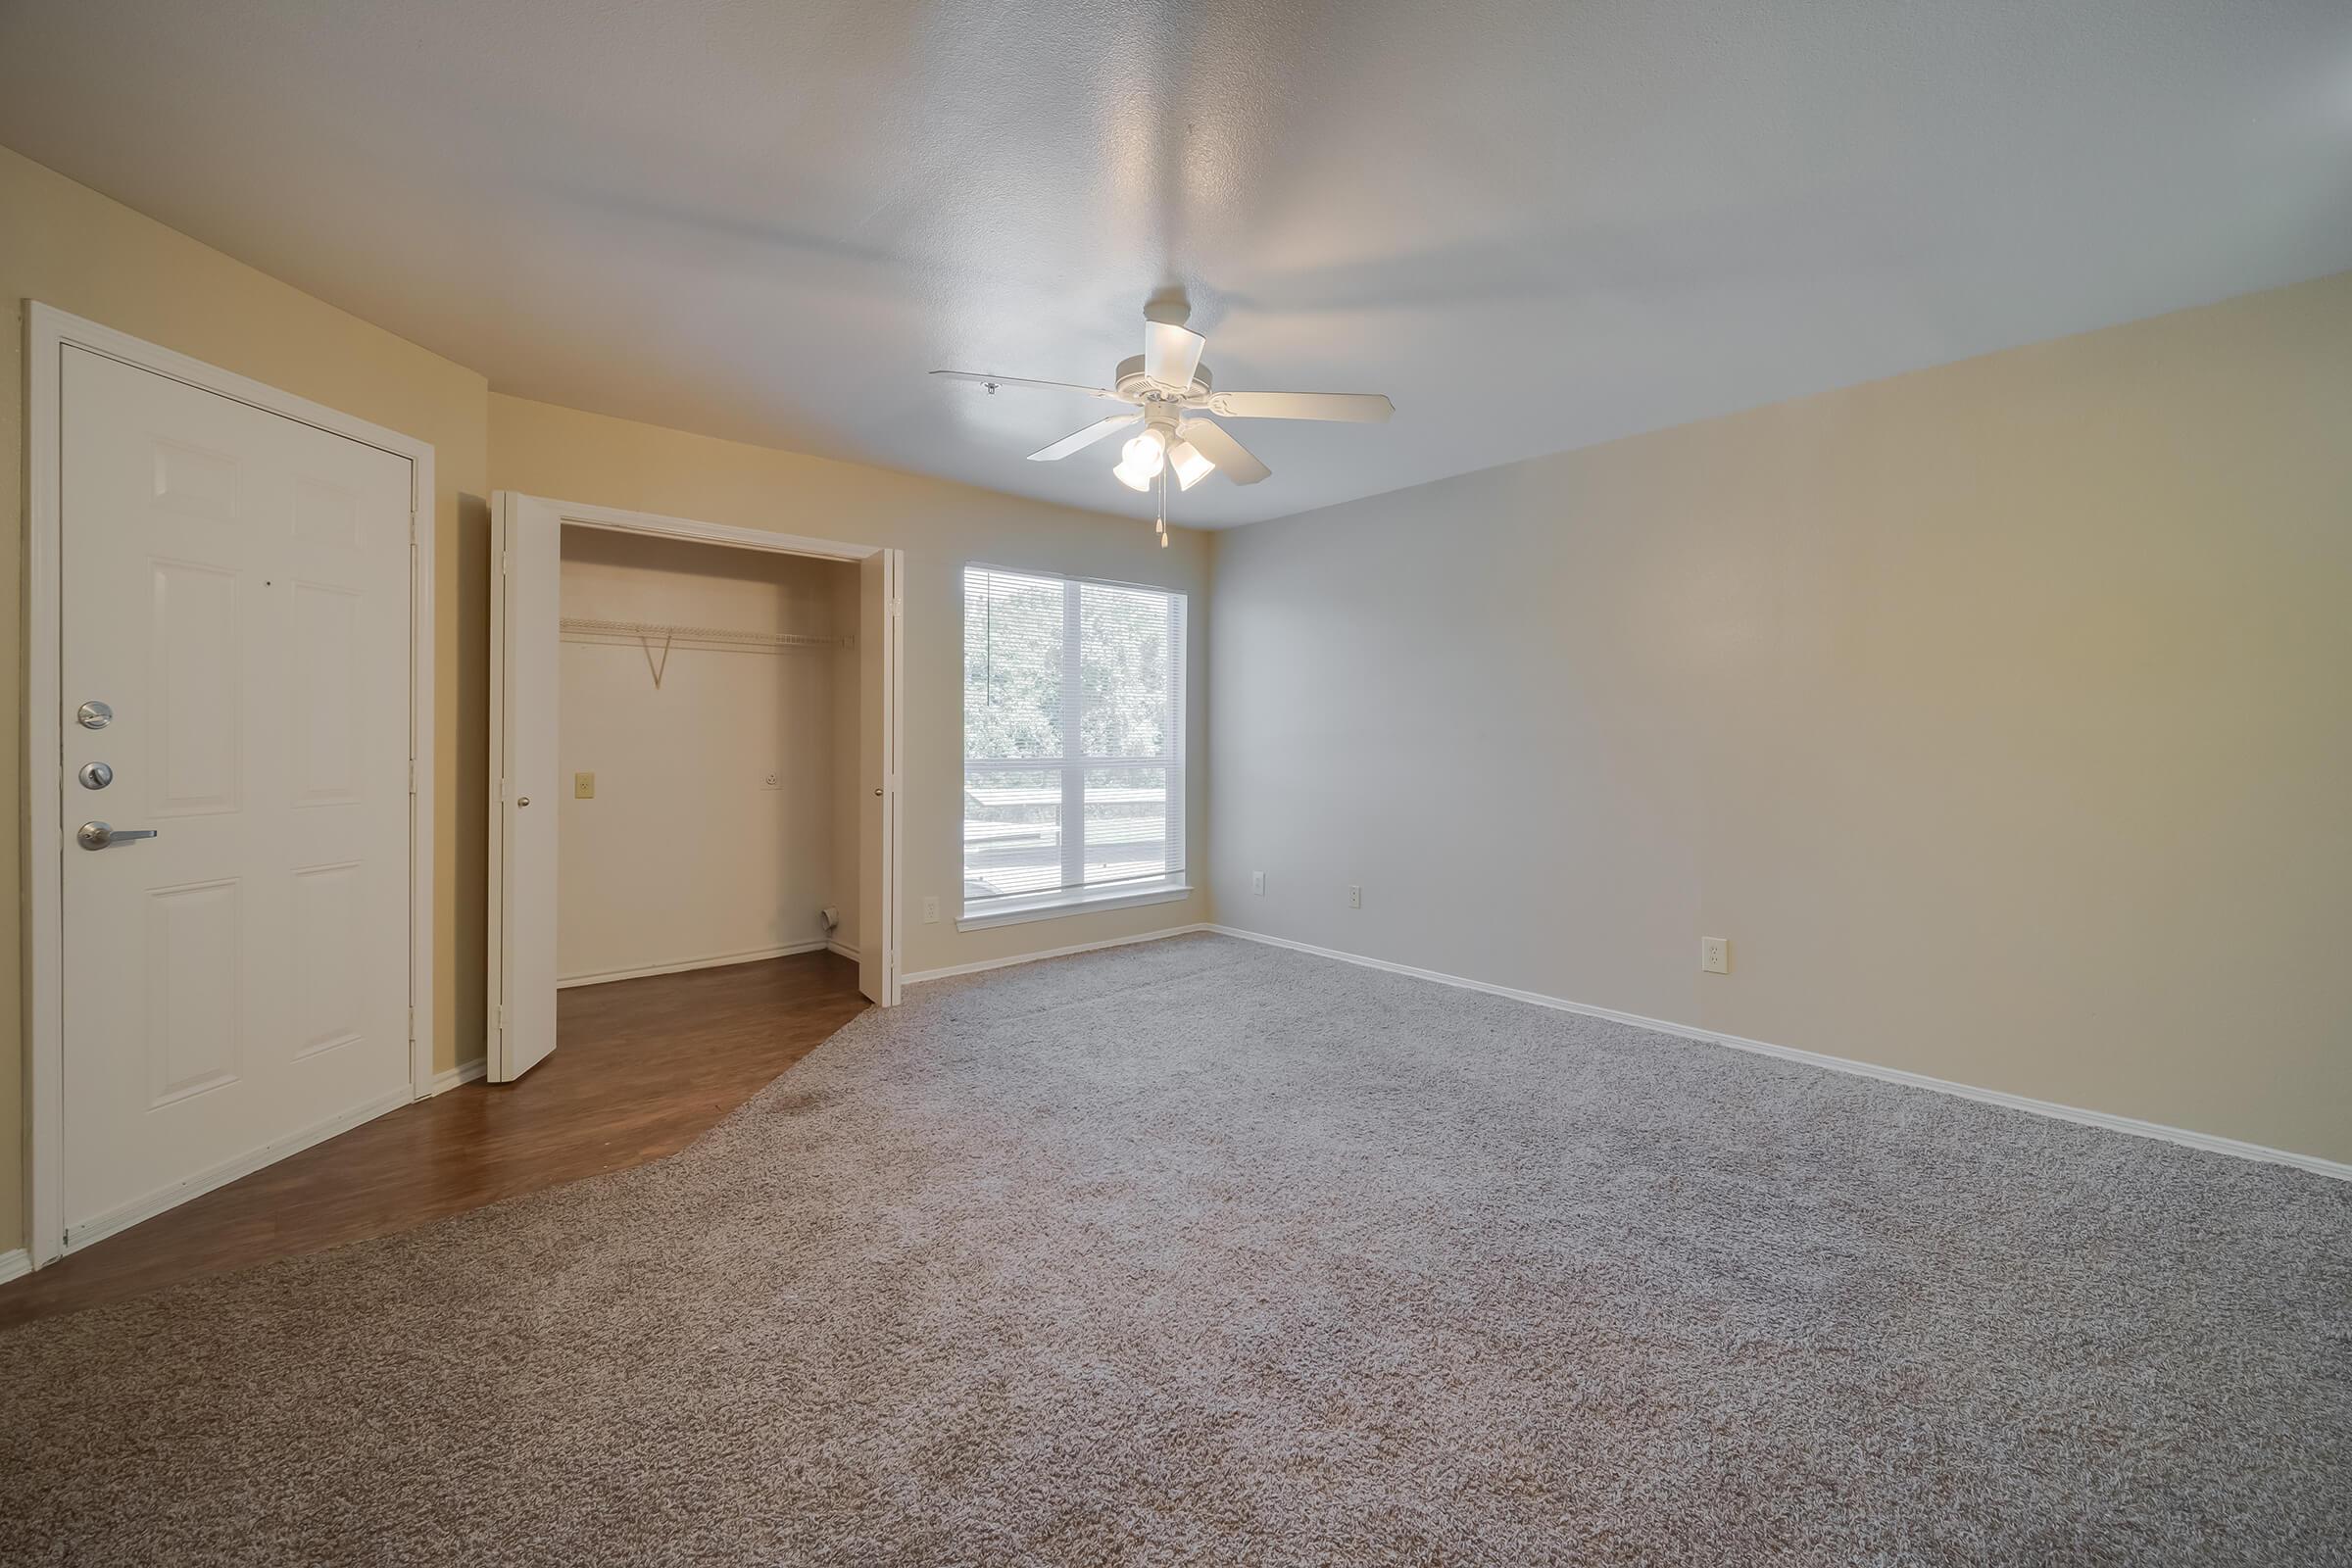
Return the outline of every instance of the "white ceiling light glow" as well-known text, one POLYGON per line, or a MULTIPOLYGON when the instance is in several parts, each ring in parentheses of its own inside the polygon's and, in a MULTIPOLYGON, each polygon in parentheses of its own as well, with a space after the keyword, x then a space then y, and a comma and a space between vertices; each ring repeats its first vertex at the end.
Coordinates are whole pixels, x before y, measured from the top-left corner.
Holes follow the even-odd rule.
POLYGON ((1166 462, 1167 438, 1158 428, 1149 428, 1125 444, 1123 451, 1124 466, 1139 472, 1146 478, 1157 476, 1166 462))
POLYGON ((1180 490, 1189 491, 1195 484, 1214 470, 1215 466, 1189 441, 1180 439, 1170 448, 1167 457, 1176 476, 1180 490))

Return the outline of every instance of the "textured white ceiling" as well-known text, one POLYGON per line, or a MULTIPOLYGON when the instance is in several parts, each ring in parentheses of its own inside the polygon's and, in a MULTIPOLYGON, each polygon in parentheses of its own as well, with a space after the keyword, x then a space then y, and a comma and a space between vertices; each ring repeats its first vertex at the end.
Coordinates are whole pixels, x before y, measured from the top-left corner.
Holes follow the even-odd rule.
POLYGON ((1047 466, 1022 455, 1102 413, 1081 398, 985 393, 925 376, 936 366, 1097 383, 1139 345, 1142 302, 1163 283, 1187 288, 1220 386, 1387 391, 1399 411, 1389 426, 1234 423, 1276 474, 1248 490, 1216 479, 1174 503, 1182 522, 1244 522, 2352 267, 2352 3, 2327 0, 1724 0, 921 3, 917 0, 13 0, 0 8, 0 142, 531 397, 1112 511, 1145 510, 1108 478, 1109 446, 1047 466))

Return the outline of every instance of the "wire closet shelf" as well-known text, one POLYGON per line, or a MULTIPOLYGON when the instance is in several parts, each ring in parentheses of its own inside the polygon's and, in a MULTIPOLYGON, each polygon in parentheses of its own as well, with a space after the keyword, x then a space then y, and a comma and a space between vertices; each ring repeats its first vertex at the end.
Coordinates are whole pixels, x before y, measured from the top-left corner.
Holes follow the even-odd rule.
POLYGON ((639 647, 644 653, 657 690, 661 686, 670 653, 676 649, 768 655, 778 655, 797 650, 834 651, 854 648, 854 638, 843 636, 689 625, 674 623, 566 616, 560 619, 561 639, 581 644, 639 647))
POLYGON ((666 642, 675 646, 760 653, 800 649, 839 650, 853 647, 853 639, 843 636, 753 630, 643 621, 565 616, 560 621, 563 638, 578 642, 666 642))

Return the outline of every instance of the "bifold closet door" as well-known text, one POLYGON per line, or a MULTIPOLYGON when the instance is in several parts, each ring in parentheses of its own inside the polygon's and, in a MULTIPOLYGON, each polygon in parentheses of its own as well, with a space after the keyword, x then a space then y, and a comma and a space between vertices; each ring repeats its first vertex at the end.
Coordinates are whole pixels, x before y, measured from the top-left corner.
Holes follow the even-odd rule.
POLYGON ((556 1047, 558 842, 557 837, 558 727, 560 704, 561 519, 554 506, 508 491, 494 497, 491 694, 490 907, 488 913, 488 1079, 512 1082, 546 1057, 556 1047))
POLYGON ((859 989, 870 1001, 888 1006, 899 1002, 898 870, 896 857, 900 745, 903 551, 885 549, 860 562, 860 623, 858 633, 860 711, 859 989))
POLYGON ((577 524, 858 562, 861 575, 857 636, 859 661, 859 989, 882 1005, 896 1004, 900 990, 897 843, 899 791, 904 554, 894 549, 852 558, 852 547, 556 503, 501 490, 492 507, 491 644, 487 1077, 497 1083, 518 1078, 555 1050, 557 1001, 559 716, 561 704, 562 533, 566 518, 577 524))

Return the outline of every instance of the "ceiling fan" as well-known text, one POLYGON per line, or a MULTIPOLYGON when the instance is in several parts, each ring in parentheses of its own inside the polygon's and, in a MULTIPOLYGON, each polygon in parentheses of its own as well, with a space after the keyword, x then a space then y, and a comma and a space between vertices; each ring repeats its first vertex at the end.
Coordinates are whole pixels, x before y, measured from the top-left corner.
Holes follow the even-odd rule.
POLYGON ((1179 490, 1188 490, 1214 471, 1238 484, 1255 484, 1272 471, 1210 416, 1381 422, 1395 413, 1390 399, 1380 394, 1219 391, 1200 358, 1206 339, 1183 325, 1189 312, 1181 300, 1156 299, 1146 309, 1145 353, 1121 362, 1108 388, 957 370, 934 370, 933 375, 981 384, 991 395, 1005 386, 1068 391, 1127 406, 1125 411, 1110 415, 1029 455, 1034 462, 1057 462, 1123 429, 1142 426, 1123 446, 1113 476, 1133 490, 1149 493, 1157 482, 1161 500, 1160 533, 1165 544, 1165 492, 1171 473, 1179 490))

